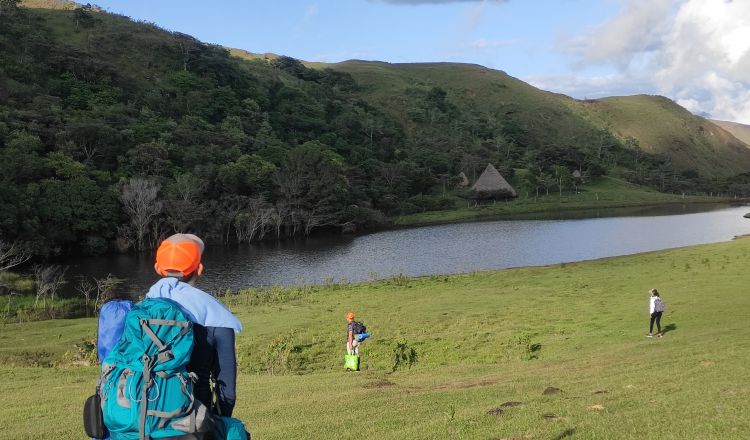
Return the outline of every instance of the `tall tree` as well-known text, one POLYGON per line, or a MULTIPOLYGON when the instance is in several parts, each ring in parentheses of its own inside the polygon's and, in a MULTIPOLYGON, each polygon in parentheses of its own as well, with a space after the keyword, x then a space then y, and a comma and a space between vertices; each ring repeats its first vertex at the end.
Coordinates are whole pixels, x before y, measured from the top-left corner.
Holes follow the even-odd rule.
POLYGON ((135 236, 135 240, 136 250, 141 251, 146 248, 146 236, 151 229, 158 216, 162 211, 163 203, 157 199, 160 188, 159 184, 152 180, 143 178, 130 178, 122 187, 120 195, 120 200, 123 206, 125 212, 128 216, 135 236))

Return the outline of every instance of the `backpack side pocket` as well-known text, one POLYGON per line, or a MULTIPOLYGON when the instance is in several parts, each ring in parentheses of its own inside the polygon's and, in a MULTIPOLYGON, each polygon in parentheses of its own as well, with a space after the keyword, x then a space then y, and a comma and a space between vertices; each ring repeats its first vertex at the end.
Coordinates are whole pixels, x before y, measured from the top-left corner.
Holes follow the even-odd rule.
POLYGON ((101 403, 101 399, 98 393, 96 393, 88 398, 84 403, 83 412, 83 422, 86 435, 94 439, 104 439, 108 435, 104 424, 101 403))

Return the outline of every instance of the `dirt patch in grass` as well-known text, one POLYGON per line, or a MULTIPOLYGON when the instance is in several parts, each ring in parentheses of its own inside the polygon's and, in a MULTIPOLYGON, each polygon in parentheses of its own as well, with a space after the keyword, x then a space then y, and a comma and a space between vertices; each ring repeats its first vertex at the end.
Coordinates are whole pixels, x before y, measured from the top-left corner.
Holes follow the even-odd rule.
POLYGON ((558 394, 562 392, 562 390, 558 388, 554 387, 548 387, 543 391, 543 395, 549 395, 558 394))
POLYGON ((441 385, 434 388, 438 390, 449 389, 465 389, 486 386, 496 384, 499 380, 487 379, 483 379, 478 381, 469 381, 453 382, 441 385))
POLYGON ((554 421, 555 420, 565 420, 565 417, 558 416, 554 414, 550 413, 546 413, 548 414, 543 414, 542 417, 543 419, 548 420, 554 421))

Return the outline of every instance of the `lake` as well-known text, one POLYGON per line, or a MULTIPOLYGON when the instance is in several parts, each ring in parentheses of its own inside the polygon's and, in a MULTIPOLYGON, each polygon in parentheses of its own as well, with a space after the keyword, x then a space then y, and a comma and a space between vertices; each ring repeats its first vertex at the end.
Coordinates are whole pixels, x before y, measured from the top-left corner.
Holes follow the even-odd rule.
MULTIPOLYGON (((489 221, 442 225, 383 231, 359 236, 321 236, 283 242, 225 247, 208 247, 204 255, 205 274, 198 283, 202 289, 213 292, 252 286, 286 285, 347 281, 353 282, 392 277, 401 274, 410 276, 467 272, 526 266, 557 264, 699 244, 726 241, 738 235, 750 234, 750 220, 743 218, 749 207, 672 206, 662 209, 639 210, 637 215, 580 219, 522 220, 489 221), (710 210, 703 212, 688 212, 695 209, 710 210)), ((68 272, 69 277, 86 276, 104 277, 109 273, 127 280, 123 290, 138 294, 144 292, 158 278, 153 270, 153 256, 121 255, 73 260, 68 272)))

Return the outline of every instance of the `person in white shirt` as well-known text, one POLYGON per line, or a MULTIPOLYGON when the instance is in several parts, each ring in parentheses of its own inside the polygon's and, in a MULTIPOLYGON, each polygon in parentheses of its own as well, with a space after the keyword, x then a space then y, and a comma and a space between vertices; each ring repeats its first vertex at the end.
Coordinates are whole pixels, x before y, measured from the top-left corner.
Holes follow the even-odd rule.
POLYGON ((655 288, 650 290, 649 312, 650 316, 650 320, 649 333, 645 336, 649 337, 653 337, 653 329, 654 323, 656 323, 657 329, 657 337, 662 337, 663 335, 661 331, 660 321, 663 313, 665 309, 665 304, 662 300, 658 291, 655 288))

